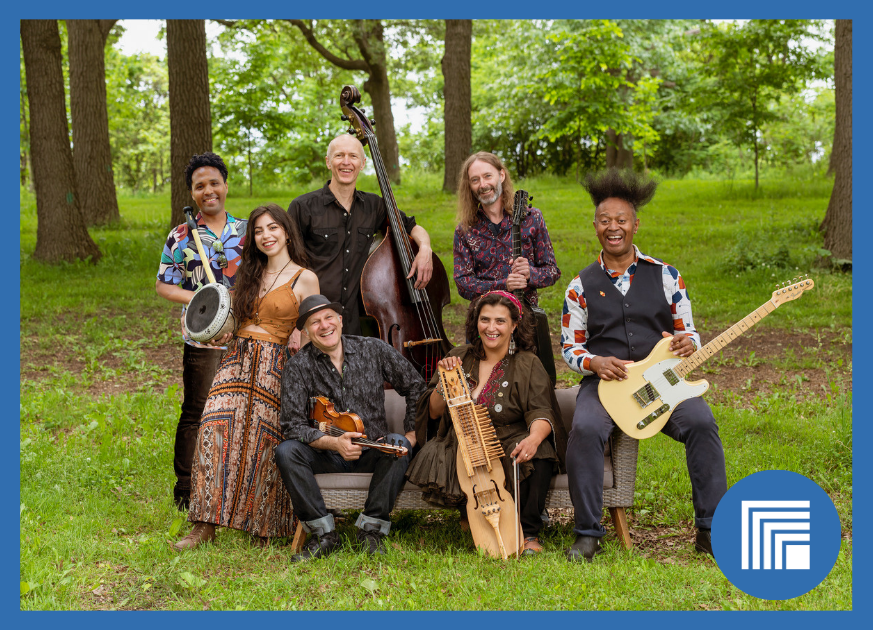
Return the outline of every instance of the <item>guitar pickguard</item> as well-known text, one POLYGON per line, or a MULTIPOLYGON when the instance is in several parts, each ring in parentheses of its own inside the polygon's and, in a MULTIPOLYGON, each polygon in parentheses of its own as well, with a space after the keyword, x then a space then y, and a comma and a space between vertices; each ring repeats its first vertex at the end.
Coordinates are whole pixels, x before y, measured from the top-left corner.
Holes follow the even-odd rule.
POLYGON ((662 360, 645 370, 641 376, 657 391, 659 400, 671 409, 686 399, 702 395, 708 388, 708 382, 695 386, 682 379, 677 377, 671 368, 682 361, 678 358, 662 360))

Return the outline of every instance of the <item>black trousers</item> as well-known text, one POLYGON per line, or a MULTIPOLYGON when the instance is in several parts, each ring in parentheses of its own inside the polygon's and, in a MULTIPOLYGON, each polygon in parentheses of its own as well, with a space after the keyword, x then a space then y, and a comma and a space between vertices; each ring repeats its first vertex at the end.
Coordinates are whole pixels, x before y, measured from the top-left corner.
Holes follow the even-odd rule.
POLYGON ((222 350, 204 349, 185 344, 183 352, 183 399, 180 416, 176 431, 174 449, 174 469, 177 480, 174 489, 174 500, 187 503, 190 497, 191 481, 191 472, 199 425, 211 386, 223 355, 222 350))
POLYGON ((533 460, 534 469, 532 473, 520 483, 518 501, 520 505, 520 520, 523 533, 525 537, 538 536, 543 526, 542 516, 545 506, 547 495, 553 474, 553 462, 548 460, 540 459, 533 460))
MULTIPOLYGON (((357 523, 361 529, 379 531, 386 536, 390 529, 390 513, 393 509, 397 496, 405 484, 405 473, 410 461, 410 455, 399 458, 366 448, 358 460, 346 461, 337 452, 317 449, 296 440, 285 440, 275 448, 276 463, 291 499, 295 514, 311 531, 320 535, 332 529, 332 519, 323 520, 329 515, 315 478, 315 474, 330 473, 372 473, 367 499, 362 514, 357 523)), ((387 434, 386 441, 395 441, 411 450, 411 443, 401 434, 387 434)))
MULTIPOLYGON (((575 532, 579 535, 601 537, 606 533, 602 525, 603 457, 606 442, 616 426, 600 403, 597 392, 599 379, 586 377, 580 386, 568 441, 566 461, 570 494, 575 514, 575 532)), ((699 528, 710 529, 713 516, 718 503, 727 490, 724 453, 713 414, 707 403, 700 398, 692 398, 677 405, 661 432, 685 445, 687 466, 692 488, 692 501, 695 513, 695 525, 699 528)))

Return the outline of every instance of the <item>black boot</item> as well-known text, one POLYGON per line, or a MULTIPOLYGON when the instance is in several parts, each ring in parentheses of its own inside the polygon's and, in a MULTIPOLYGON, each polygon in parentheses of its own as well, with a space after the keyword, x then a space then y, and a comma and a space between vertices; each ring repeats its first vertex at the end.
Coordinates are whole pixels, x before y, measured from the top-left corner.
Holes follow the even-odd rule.
POLYGON ((705 529, 698 529, 695 542, 695 550, 699 553, 707 554, 713 556, 711 537, 711 530, 705 529))
POLYGON ((369 531, 358 528, 357 537, 363 548, 369 555, 385 555, 386 551, 383 540, 384 536, 378 531, 369 531))
POLYGON ((596 537, 577 535, 576 540, 566 552, 568 560, 572 562, 579 562, 583 561, 591 562, 594 555, 602 552, 600 544, 600 538, 596 537))
POLYGON ((313 536, 306 544, 302 552, 291 557, 291 562, 305 562, 326 557, 340 545, 340 539, 336 531, 334 530, 317 537, 313 536))

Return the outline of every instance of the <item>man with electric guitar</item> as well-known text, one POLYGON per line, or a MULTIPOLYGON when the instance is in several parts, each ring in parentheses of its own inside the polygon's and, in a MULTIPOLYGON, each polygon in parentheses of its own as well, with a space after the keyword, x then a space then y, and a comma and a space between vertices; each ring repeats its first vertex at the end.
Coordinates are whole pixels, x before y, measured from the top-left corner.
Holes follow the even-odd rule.
MULTIPOLYGON (((597 261, 586 267, 571 281, 565 295, 562 322, 562 355, 570 368, 583 374, 568 442, 566 461, 571 499, 574 507, 576 540, 567 552, 569 561, 590 561, 600 550, 600 538, 606 533, 602 525, 603 453, 607 440, 616 426, 597 394, 600 381, 622 381, 628 378, 627 364, 644 360, 662 339, 670 338, 669 351, 677 357, 689 357, 700 345, 700 338, 694 327, 690 302, 684 282, 674 267, 642 253, 632 242, 640 224, 636 212, 653 198, 657 183, 632 171, 612 169, 587 177, 584 185, 595 206, 594 228, 602 249, 597 261)), ((724 453, 711 409, 700 397, 693 397, 678 403, 661 431, 685 445, 697 531, 695 549, 712 554, 710 530, 715 508, 727 489, 724 453)))
POLYGON ((416 404, 428 387, 412 364, 390 345, 377 338, 343 335, 342 305, 321 295, 311 295, 301 302, 297 325, 298 330, 305 328, 311 341, 286 362, 282 377, 280 421, 284 439, 275 449, 275 459, 294 509, 306 532, 315 534, 300 554, 293 556, 292 561, 307 561, 327 556, 340 545, 333 516, 326 507, 314 474, 329 473, 373 473, 364 509, 357 520, 358 538, 369 554, 385 554, 383 539, 390 531, 389 515, 403 486, 415 439, 416 404), (406 400, 405 435, 388 433, 383 387, 386 381, 406 400), (343 428, 351 415, 351 429, 343 428))
POLYGON ((553 247, 541 211, 528 205, 527 193, 520 191, 514 194, 512 180, 501 159, 492 153, 480 151, 470 156, 462 167, 459 179, 457 225, 454 236, 454 278, 459 293, 464 299, 472 300, 492 290, 507 290, 528 303, 534 313, 537 326, 537 353, 554 385, 557 379, 545 312, 538 308, 538 289, 553 286, 562 275, 556 263, 553 247))

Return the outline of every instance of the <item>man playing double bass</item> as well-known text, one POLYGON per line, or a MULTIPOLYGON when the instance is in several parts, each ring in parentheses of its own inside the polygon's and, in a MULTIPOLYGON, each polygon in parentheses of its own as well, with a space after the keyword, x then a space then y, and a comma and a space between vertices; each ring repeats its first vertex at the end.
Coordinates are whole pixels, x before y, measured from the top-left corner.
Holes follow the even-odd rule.
MULTIPOLYGON (((521 256, 513 258, 512 238, 513 182, 501 159, 491 152, 479 152, 468 157, 461 169, 458 187, 458 206, 457 225, 454 236, 454 278, 460 295, 470 301, 492 290, 524 291, 524 300, 532 307, 538 306, 537 289, 554 285, 562 274, 556 264, 553 247, 541 211, 534 207, 520 223, 521 256)), ((555 370, 551 347, 538 348, 538 355, 554 382, 555 370)))
MULTIPOLYGON (((344 134, 333 139, 328 146, 326 164, 332 177, 321 189, 299 196, 291 202, 287 212, 298 225, 313 270, 318 277, 322 293, 331 301, 343 305, 344 332, 353 335, 362 335, 361 318, 364 313, 360 287, 362 270, 367 260, 375 234, 387 221, 387 210, 383 199, 377 195, 356 190, 356 182, 367 161, 362 144, 355 136, 344 134)), ((432 252, 429 235, 413 218, 401 213, 403 227, 419 248, 410 268, 409 278, 415 277, 415 289, 425 288, 433 273, 432 252)), ((292 348, 299 343, 299 334, 296 339, 292 336, 292 348)))

